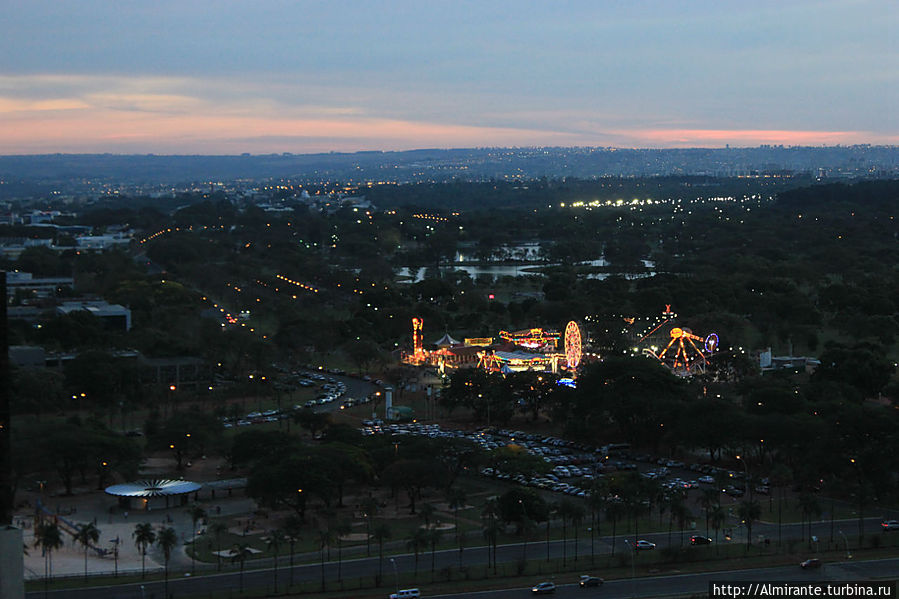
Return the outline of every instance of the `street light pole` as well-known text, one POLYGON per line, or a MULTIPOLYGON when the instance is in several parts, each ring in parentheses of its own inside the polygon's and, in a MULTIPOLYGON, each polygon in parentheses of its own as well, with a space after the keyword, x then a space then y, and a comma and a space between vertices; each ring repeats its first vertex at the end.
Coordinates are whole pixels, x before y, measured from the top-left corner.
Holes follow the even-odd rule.
POLYGON ((635 568, 635 561, 636 546, 631 544, 629 540, 625 539, 625 544, 629 547, 631 555, 632 573, 631 582, 632 580, 632 597, 636 599, 636 591, 635 568))
POLYGON ((395 559, 391 557, 390 560, 391 564, 392 564, 395 576, 396 593, 399 594, 399 589, 398 574, 397 567, 395 559))

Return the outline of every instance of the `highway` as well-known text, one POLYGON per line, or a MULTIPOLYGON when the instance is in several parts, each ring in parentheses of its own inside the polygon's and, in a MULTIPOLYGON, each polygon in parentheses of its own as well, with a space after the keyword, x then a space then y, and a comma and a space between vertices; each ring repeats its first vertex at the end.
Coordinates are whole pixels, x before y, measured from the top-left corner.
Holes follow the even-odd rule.
MULTIPOLYGON (((654 597, 679 593, 707 593, 709 580, 752 581, 791 580, 853 580, 889 577, 899 578, 899 559, 829 563, 818 571, 803 571, 798 565, 731 572, 661 576, 609 581, 599 589, 581 589, 574 584, 579 573, 586 573, 602 576, 601 568, 590 568, 590 538, 579 539, 579 562, 584 564, 583 572, 559 575, 555 581, 559 586, 555 597, 630 597, 654 597)), ((47 596, 62 599, 163 599, 163 582, 153 582, 139 584, 50 591, 47 596)), ((240 575, 237 571, 191 578, 175 573, 169 581, 169 592, 175 596, 235 591, 240 586, 240 575)), ((344 559, 341 567, 343 578, 374 577, 378 571, 378 557, 344 559)), ((244 585, 246 589, 271 588, 273 581, 272 568, 245 570, 244 585)), ((320 581, 322 573, 319 562, 294 566, 294 581, 320 581)), ((489 597, 497 599, 530 595, 529 588, 465 593, 466 597, 489 597)), ((464 550, 461 562, 466 565, 481 565, 487 562, 487 547, 471 547, 464 550)), ((498 561, 504 563, 514 562, 520 558, 524 547, 520 544, 511 544, 498 547, 498 561)), ((459 552, 455 548, 436 552, 436 569, 459 565, 459 552)), ((419 586, 427 597, 427 582, 430 578, 431 552, 423 552, 419 557, 419 575, 423 582, 419 586)), ((414 556, 410 554, 392 556, 398 570, 407 580, 414 567, 414 556)), ((325 564, 325 578, 328 589, 339 589, 336 560, 325 564)), ((528 559, 546 558, 546 543, 534 540, 527 545, 528 559)), ((596 556, 607 555, 611 549, 611 537, 604 536, 595 540, 596 556)), ((823 542, 829 538, 830 522, 818 522, 813 525, 812 532, 823 542)), ((393 566, 388 557, 384 557, 384 589, 392 588, 393 566)), ((754 527, 754 534, 762 534, 776 539, 777 526, 760 524, 754 527)), ((879 532, 879 518, 865 520, 865 534, 890 534, 879 532)), ((856 530, 856 520, 838 522, 835 528, 849 535, 856 530)), ((664 546, 668 537, 667 532, 640 536, 664 546)), ((549 554, 553 557, 562 557, 562 541, 552 541, 549 554)), ((799 524, 784 525, 785 538, 799 533, 799 524)), ((279 571, 279 581, 282 586, 288 579, 288 570, 283 561, 279 571)), ((27 594, 28 599, 40 599, 44 591, 35 590, 27 594)), ((616 546, 620 552, 626 535, 617 535, 616 546)), ((569 540, 567 554, 570 560, 573 556, 573 541, 569 540)), ((679 533, 672 533, 672 545, 680 543, 679 533)), ((634 554, 639 569, 641 556, 640 552, 634 554)), ((708 546, 694 548, 700 551, 713 550, 708 546)))

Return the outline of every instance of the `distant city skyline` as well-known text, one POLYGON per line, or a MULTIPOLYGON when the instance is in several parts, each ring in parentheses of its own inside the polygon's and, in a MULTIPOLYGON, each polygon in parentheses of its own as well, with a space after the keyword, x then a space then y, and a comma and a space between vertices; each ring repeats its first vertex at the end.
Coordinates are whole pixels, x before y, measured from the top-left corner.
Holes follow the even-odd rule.
POLYGON ((644 1, 494 2, 323 2, 286 0, 159 2, 12 0, 0 25, 0 54, 7 58, 0 69, 0 154, 87 153, 228 154, 521 146, 709 147, 763 145, 899 144, 899 41, 899 4, 891 0, 806 0, 744 3, 644 1))

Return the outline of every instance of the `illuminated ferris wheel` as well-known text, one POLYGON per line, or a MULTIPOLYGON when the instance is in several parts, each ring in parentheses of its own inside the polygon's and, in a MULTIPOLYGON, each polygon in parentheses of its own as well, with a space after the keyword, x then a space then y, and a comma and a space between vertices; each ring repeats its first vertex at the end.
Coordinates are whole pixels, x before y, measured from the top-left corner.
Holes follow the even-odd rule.
POLYGON ((574 321, 570 321, 567 325, 564 333, 565 353, 568 369, 574 371, 577 369, 582 357, 582 334, 580 325, 574 321))

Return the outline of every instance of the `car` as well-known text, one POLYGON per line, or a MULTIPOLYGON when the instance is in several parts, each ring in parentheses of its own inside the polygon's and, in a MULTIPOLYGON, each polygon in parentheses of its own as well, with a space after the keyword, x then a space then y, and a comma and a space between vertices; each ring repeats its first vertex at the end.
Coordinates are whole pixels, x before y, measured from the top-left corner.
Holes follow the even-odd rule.
POLYGON ((587 575, 581 575, 579 581, 579 586, 583 588, 590 587, 596 587, 600 586, 604 583, 603 579, 598 577, 587 575))
POLYGON ((899 530, 899 521, 895 520, 887 520, 881 522, 881 529, 885 532, 892 530, 899 530))
POLYGON ((713 477, 709 475, 705 475, 698 478, 698 482, 705 484, 714 484, 715 481, 713 477))
POLYGON ((540 582, 531 589, 532 594, 550 594, 554 593, 556 589, 556 585, 551 582, 540 582))
POLYGON ((736 487, 732 486, 728 486, 724 491, 724 493, 730 496, 735 497, 742 497, 745 493, 743 489, 736 487))
POLYGON ((656 544, 645 540, 639 540, 634 543, 634 549, 638 551, 641 550, 651 550, 656 548, 656 544))
POLYGON ((713 543, 711 538, 699 535, 693 535, 690 539, 691 545, 707 545, 713 543))
POLYGON ((822 562, 816 558, 815 558, 805 560, 799 564, 802 569, 816 569, 822 567, 822 562))

